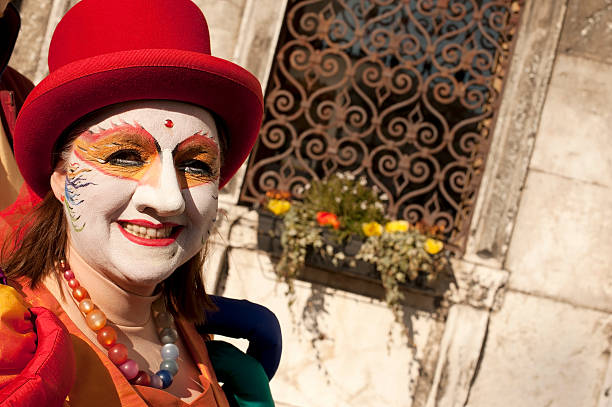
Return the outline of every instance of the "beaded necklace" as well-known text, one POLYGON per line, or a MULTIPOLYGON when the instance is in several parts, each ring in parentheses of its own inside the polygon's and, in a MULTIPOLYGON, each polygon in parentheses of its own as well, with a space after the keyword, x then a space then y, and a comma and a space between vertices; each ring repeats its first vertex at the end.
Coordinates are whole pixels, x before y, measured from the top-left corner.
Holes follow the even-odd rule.
POLYGON ((178 363, 179 349, 175 343, 178 338, 178 333, 173 327, 174 318, 170 313, 162 311, 152 311, 157 328, 159 338, 162 344, 160 352, 162 357, 159 371, 153 374, 140 370, 137 362, 128 358, 128 348, 117 341, 117 333, 111 326, 107 325, 107 319, 104 313, 94 304, 85 288, 81 286, 64 260, 60 260, 61 273, 72 291, 71 293, 89 328, 96 332, 98 342, 106 349, 109 359, 115 364, 130 383, 137 385, 149 386, 160 389, 164 389, 170 386, 178 371, 178 363))

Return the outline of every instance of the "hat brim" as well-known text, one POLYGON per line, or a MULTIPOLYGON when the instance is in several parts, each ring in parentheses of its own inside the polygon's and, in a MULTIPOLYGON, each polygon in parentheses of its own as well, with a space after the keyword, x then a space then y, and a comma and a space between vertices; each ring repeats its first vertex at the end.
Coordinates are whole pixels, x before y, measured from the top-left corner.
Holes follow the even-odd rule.
POLYGON ((16 161, 25 180, 41 198, 50 190, 51 154, 56 140, 69 126, 87 114, 104 107, 123 102, 138 100, 167 100, 180 101, 197 105, 212 111, 223 119, 227 132, 227 144, 220 179, 220 187, 226 184, 237 171, 248 156, 257 138, 263 114, 263 99, 259 82, 252 74, 234 63, 212 56, 194 52, 172 49, 152 49, 120 52, 98 56, 74 62, 58 69, 45 78, 29 95, 20 112, 16 125, 14 141, 16 161))

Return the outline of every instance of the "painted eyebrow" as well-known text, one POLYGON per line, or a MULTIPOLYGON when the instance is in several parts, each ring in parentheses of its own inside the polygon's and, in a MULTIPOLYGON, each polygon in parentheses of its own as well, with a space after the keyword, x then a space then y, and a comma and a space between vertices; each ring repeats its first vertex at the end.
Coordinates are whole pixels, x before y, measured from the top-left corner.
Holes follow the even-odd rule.
POLYGON ((120 125, 113 124, 109 129, 104 129, 100 132, 96 133, 91 133, 92 138, 93 138, 92 142, 98 142, 101 138, 123 133, 128 133, 131 135, 137 136, 143 140, 153 143, 158 153, 162 152, 161 151, 161 147, 157 141, 143 126, 136 122, 135 124, 131 124, 124 122, 120 125))
POLYGON ((175 146, 172 152, 172 155, 175 156, 185 145, 199 141, 203 141, 200 143, 197 144, 209 147, 213 147, 218 150, 216 143, 211 138, 207 136, 208 132, 204 133, 203 131, 199 131, 192 136, 184 140, 175 146))

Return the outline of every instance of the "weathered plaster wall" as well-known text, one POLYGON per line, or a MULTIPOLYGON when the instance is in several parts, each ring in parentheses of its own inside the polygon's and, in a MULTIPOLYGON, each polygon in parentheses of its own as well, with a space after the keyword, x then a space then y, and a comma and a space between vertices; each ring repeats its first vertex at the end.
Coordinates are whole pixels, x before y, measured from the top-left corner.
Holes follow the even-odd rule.
POLYGON ((427 312, 406 307, 407 321, 411 328, 415 348, 408 347, 399 327, 393 323, 393 318, 384 304, 379 301, 314 284, 296 282, 296 303, 290 309, 285 294, 287 286, 276 282, 272 264, 267 254, 255 250, 257 217, 255 212, 248 212, 232 230, 231 243, 237 247, 229 251, 229 271, 222 294, 232 297, 246 298, 265 305, 274 311, 281 322, 284 347, 280 368, 272 383, 272 391, 279 405, 300 406, 386 406, 401 407, 410 405, 418 379, 420 360, 432 336, 439 340, 442 323, 433 319, 427 312))
POLYGON ((10 65, 21 72, 29 78, 33 80, 40 58, 40 52, 43 45, 53 3, 49 1, 23 0, 21 4, 21 8, 20 12, 22 17, 21 30, 12 56, 9 62, 10 65))
MULTIPOLYGON (((51 0, 47 1, 33 0, 21 0, 22 27, 10 65, 14 67, 37 83, 48 73, 46 61, 50 39, 56 25, 69 8, 80 0, 51 0)), ((213 54, 222 58, 234 60, 244 11, 248 0, 193 0, 205 13, 211 34, 211 49, 213 54)))
POLYGON ((612 335, 612 254, 607 241, 612 234, 612 145, 609 138, 612 133, 612 65, 610 42, 612 30, 612 0, 569 0, 551 78, 540 115, 540 122, 504 264, 509 273, 509 289, 500 310, 491 314, 487 340, 483 352, 480 368, 470 393, 468 406, 611 406, 610 354, 612 335))

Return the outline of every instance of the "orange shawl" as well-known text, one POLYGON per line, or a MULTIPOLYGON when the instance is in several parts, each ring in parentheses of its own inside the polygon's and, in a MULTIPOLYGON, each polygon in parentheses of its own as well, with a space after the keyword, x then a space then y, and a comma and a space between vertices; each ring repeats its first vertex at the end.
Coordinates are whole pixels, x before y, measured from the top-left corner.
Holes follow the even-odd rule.
POLYGON ((119 370, 110 360, 107 355, 89 340, 68 317, 51 293, 44 286, 33 290, 23 283, 18 289, 24 294, 25 300, 33 306, 40 306, 51 310, 65 325, 70 333, 76 360, 76 381, 67 398, 66 406, 109 407, 121 406, 126 407, 177 407, 181 406, 204 407, 230 407, 218 383, 202 337, 198 334, 193 325, 181 319, 177 319, 177 328, 200 372, 199 380, 204 390, 201 395, 190 403, 186 403, 166 391, 144 386, 131 385, 119 370))

